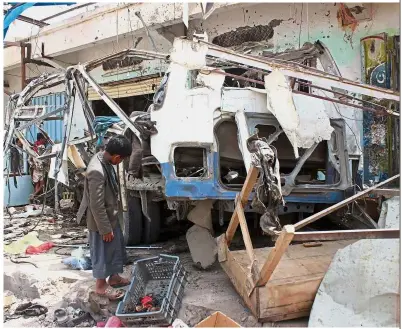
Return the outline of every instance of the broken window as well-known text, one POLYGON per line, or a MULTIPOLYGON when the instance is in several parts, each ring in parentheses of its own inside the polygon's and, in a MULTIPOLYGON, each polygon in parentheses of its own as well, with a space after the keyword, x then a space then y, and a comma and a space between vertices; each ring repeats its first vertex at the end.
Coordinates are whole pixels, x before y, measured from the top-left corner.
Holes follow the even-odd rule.
MULTIPOLYGON (((331 147, 335 160, 338 158, 337 141, 335 131, 331 137, 331 141, 322 141, 319 143, 314 151, 304 164, 296 177, 295 182, 296 185, 309 184, 334 184, 338 183, 340 179, 339 175, 332 164, 330 163, 328 153, 328 143, 331 143, 331 147)), ((292 145, 287 137, 283 132, 270 144, 276 148, 280 165, 280 175, 288 175, 294 170, 299 160, 295 158, 292 145)), ((259 137, 264 137, 268 139, 277 131, 278 127, 271 125, 261 125, 263 124, 254 126, 258 131, 259 137)), ((301 157, 307 149, 302 148, 299 148, 299 157, 301 157)))
MULTIPOLYGON (((297 82, 297 90, 304 93, 311 93, 311 89, 309 85, 311 84, 311 81, 300 79, 298 79, 297 82)), ((316 58, 308 58, 310 59, 305 59, 302 64, 308 67, 312 67, 316 68, 317 64, 317 62, 316 58)))
POLYGON ((238 131, 236 123, 234 119, 227 119, 217 124, 215 128, 215 133, 218 146, 220 173, 220 180, 223 185, 229 188, 241 188, 247 175, 246 169, 244 165, 244 161, 239 147, 238 138, 238 131))
POLYGON ((203 177, 207 176, 207 153, 205 148, 199 147, 176 147, 174 150, 174 161, 175 173, 177 177, 203 177))

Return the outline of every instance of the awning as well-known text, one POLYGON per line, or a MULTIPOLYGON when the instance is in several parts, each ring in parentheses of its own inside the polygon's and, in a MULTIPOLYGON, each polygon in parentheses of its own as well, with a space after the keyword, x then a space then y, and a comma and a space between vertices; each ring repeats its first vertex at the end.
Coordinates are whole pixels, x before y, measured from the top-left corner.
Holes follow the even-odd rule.
MULTIPOLYGON (((104 91, 109 97, 114 98, 119 98, 137 96, 155 93, 156 89, 160 84, 162 78, 160 77, 145 80, 125 83, 123 82, 119 84, 106 86, 101 86, 104 91)), ((97 100, 101 100, 101 97, 96 93, 92 87, 89 87, 88 92, 88 100, 91 101, 97 100)))

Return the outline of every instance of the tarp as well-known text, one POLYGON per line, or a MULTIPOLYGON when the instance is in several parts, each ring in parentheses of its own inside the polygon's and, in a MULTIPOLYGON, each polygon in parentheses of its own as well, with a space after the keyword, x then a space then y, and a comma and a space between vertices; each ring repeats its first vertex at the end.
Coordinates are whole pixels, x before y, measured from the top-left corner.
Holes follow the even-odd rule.
POLYGON ((76 3, 74 2, 29 2, 27 3, 8 3, 13 6, 19 5, 18 6, 18 7, 11 9, 6 13, 4 17, 3 34, 3 38, 5 38, 9 27, 12 22, 27 9, 34 6, 39 6, 68 5, 72 5, 76 3))
POLYGON ((97 137, 98 137, 97 144, 97 146, 100 146, 107 131, 113 124, 121 122, 121 120, 117 117, 113 116, 97 116, 93 122, 93 127, 97 137))

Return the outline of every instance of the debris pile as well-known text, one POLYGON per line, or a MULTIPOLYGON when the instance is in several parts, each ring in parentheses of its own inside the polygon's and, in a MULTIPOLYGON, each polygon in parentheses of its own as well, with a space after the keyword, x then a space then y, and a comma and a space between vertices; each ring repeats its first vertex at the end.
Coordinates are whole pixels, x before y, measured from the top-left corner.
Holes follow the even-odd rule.
POLYGON ((163 300, 164 296, 160 295, 154 296, 153 294, 149 294, 139 299, 137 304, 135 305, 132 303, 127 304, 126 308, 125 309, 125 313, 138 313, 151 312, 155 312, 160 310, 161 301, 163 300))

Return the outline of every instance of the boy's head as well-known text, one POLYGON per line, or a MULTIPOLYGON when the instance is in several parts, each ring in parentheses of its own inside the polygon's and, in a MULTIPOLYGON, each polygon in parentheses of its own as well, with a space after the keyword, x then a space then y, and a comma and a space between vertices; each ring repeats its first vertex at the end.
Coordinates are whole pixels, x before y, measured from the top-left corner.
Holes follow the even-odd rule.
POLYGON ((117 135, 117 136, 112 137, 108 142, 105 148, 105 151, 108 155, 108 160, 114 165, 120 164, 124 159, 130 157, 130 156, 132 152, 132 147, 130 141, 125 137, 121 135, 117 135))

